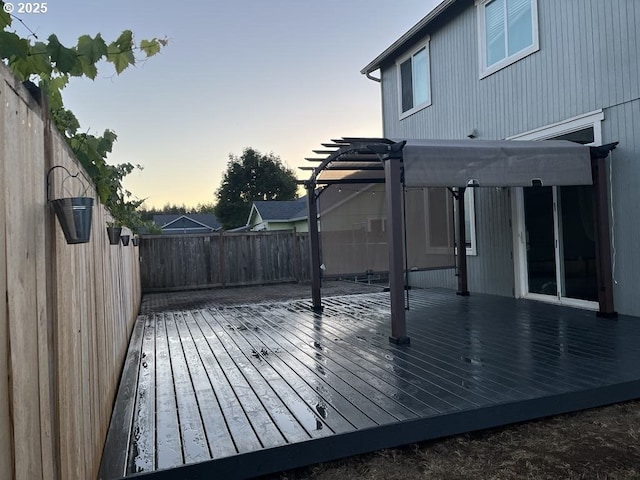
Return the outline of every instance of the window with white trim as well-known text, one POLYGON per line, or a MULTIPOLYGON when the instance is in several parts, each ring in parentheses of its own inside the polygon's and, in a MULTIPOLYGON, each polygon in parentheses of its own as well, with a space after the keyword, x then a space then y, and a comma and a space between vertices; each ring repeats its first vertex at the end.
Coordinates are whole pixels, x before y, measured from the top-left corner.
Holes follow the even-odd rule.
POLYGON ((399 90, 400 118, 404 118, 431 104, 430 71, 429 46, 428 38, 425 42, 405 56, 400 59, 397 63, 399 90))
POLYGON ((480 64, 480 73, 481 79, 539 50, 537 7, 537 0, 477 0, 480 64))

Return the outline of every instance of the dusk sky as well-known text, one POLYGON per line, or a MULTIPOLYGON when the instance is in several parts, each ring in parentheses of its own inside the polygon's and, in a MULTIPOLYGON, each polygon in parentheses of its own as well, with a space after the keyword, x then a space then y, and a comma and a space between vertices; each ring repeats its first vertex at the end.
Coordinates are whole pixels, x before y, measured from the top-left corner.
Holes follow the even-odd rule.
MULTIPOLYGON (((83 130, 100 135, 106 127, 116 131, 118 140, 108 162, 141 164, 145 170, 127 176, 126 185, 138 198, 147 198, 146 205, 160 207, 167 203, 193 205, 213 202, 230 154, 240 155, 246 146, 277 155, 301 177, 297 170, 321 143, 340 136, 381 136, 380 86, 359 73, 361 69, 435 7, 440 0, 247 0, 172 2, 164 0, 59 0, 48 2, 48 13, 19 16, 43 40, 54 32, 64 45, 74 45, 80 35, 101 33, 107 42, 114 40, 124 29, 132 29, 136 39, 167 37, 170 43, 159 55, 116 77, 109 65, 101 67, 97 80, 75 79, 63 93, 67 107, 78 116, 83 130)), ((30 33, 15 21, 15 30, 24 37, 30 33)))

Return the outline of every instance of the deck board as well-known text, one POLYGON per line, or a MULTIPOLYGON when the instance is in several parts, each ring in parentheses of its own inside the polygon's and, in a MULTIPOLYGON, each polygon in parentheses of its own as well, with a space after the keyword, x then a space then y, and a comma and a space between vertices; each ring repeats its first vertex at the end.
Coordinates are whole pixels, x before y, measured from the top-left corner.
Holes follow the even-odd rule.
MULTIPOLYGON (((156 386, 156 433, 155 452, 158 469, 170 468, 184 464, 176 398, 172 365, 172 360, 170 355, 168 334, 166 324, 168 314, 157 315, 155 324, 156 336, 155 346, 156 386)), ((148 441, 144 441, 139 450, 146 448, 153 449, 148 441)))
POLYGON ((447 290, 412 290, 409 295, 408 330, 412 344, 402 347, 389 343, 389 293, 381 293, 325 298, 323 314, 311 312, 308 300, 158 313, 139 318, 122 382, 137 383, 121 389, 115 412, 131 412, 131 429, 125 429, 126 419, 112 422, 99 479, 121 478, 123 471, 152 478, 244 478, 377 449, 632 399, 640 397, 640 318, 599 319, 592 312, 536 302, 484 295, 458 296, 447 290))

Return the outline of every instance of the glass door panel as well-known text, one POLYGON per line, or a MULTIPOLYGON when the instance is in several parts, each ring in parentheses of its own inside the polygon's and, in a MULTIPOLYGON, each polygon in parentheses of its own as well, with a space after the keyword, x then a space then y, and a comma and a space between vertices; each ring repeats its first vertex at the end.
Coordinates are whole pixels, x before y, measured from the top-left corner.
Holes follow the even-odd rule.
POLYGON ((561 250, 562 297, 594 301, 598 301, 595 252, 595 230, 592 197, 592 186, 566 186, 559 188, 560 206, 560 225, 562 252, 561 250))
POLYGON ((532 187, 523 189, 524 197, 524 211, 526 230, 526 252, 528 283, 528 292, 557 296, 555 241, 554 228, 553 192, 552 187, 532 187))

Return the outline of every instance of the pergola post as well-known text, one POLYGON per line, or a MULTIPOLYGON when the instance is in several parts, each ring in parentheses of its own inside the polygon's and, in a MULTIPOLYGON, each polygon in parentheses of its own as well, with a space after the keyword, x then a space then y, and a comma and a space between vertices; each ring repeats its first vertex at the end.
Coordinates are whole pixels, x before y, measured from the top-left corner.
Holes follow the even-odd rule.
POLYGON ((321 302, 321 279, 320 256, 320 244, 317 217, 317 198, 315 194, 315 184, 311 182, 306 184, 307 196, 308 225, 309 229, 310 255, 311 278, 312 300, 312 309, 317 312, 321 312, 323 308, 321 302))
POLYGON ((404 298, 404 264, 402 192, 401 150, 397 156, 392 154, 383 156, 386 190, 387 218, 389 269, 389 281, 391 305, 391 331, 390 342, 401 345, 410 343, 406 328, 406 316, 404 298))
POLYGON ((457 276, 457 284, 458 286, 457 295, 468 296, 469 294, 467 282, 467 269, 466 246, 465 202, 464 200, 466 188, 464 187, 458 187, 455 197, 457 204, 457 265, 458 269, 457 276))
POLYGON ((593 199, 596 236, 596 266, 599 309, 596 315, 607 318, 616 318, 617 314, 614 309, 613 286, 613 272, 611 254, 611 241, 610 236, 607 187, 606 159, 610 150, 603 152, 592 149, 592 156, 591 160, 593 183, 593 199))

